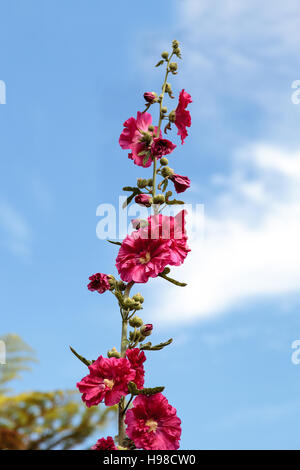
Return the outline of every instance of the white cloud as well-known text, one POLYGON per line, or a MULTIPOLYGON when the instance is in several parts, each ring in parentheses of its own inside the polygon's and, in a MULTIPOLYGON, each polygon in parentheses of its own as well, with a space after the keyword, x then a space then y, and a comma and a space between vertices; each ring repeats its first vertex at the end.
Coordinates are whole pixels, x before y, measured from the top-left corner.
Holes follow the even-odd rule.
POLYGON ((16 255, 27 256, 30 254, 31 248, 31 241, 32 235, 31 230, 27 222, 21 214, 10 204, 6 202, 0 201, 0 224, 1 230, 1 244, 4 249, 8 249, 16 255))
POLYGON ((300 152, 292 152, 259 143, 237 152, 230 177, 217 180, 219 185, 223 183, 223 188, 214 201, 210 201, 210 210, 205 213, 205 237, 192 242, 192 251, 181 268, 172 270, 174 277, 187 281, 188 285, 185 289, 171 286, 165 292, 157 307, 157 311, 164 311, 164 321, 186 322, 224 312, 241 302, 259 296, 275 296, 279 294, 287 294, 300 291, 300 171, 300 152))

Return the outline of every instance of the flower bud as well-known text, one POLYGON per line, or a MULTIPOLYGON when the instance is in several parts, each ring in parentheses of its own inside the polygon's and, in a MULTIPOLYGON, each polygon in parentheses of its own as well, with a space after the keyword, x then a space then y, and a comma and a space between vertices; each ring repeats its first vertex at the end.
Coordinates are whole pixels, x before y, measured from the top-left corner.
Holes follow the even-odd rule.
POLYGON ((160 160, 160 164, 164 166, 167 165, 168 165, 168 159, 166 157, 162 157, 160 160))
POLYGON ((125 290, 126 286, 126 284, 122 281, 118 281, 116 285, 118 289, 122 291, 125 290))
POLYGON ((142 178, 138 178, 137 182, 137 186, 142 189, 143 187, 144 189, 147 185, 147 180, 142 178))
POLYGON ((151 202, 152 198, 149 194, 139 194, 135 196, 135 202, 140 205, 142 206, 149 207, 151 206, 151 202))
POLYGON ((141 304, 144 302, 144 297, 139 293, 138 293, 136 294, 132 297, 135 301, 142 303, 141 304))
POLYGON ((157 98, 157 94, 154 92, 145 92, 143 96, 146 101, 146 102, 151 104, 154 103, 157 98))
POLYGON ((143 322, 141 318, 137 316, 132 317, 129 321, 129 325, 132 327, 140 328, 143 324, 143 322))
POLYGON ((153 179, 151 178, 147 180, 147 186, 151 186, 149 187, 153 186, 153 179))
POLYGON ((117 351, 115 347, 112 348, 112 349, 107 352, 108 359, 109 358, 113 357, 117 358, 120 358, 121 356, 121 354, 117 351))
POLYGON ((165 107, 162 107, 161 112, 165 114, 166 112, 167 114, 167 107, 163 106, 165 107))
POLYGON ((176 116, 176 111, 174 110, 172 110, 169 115, 168 118, 169 116, 169 121, 171 122, 175 122, 176 116))
POLYGON ((159 194, 155 196, 154 196, 153 200, 154 204, 163 204, 165 201, 165 196, 163 194, 159 194))
POLYGON ((135 329, 134 331, 130 331, 129 334, 129 340, 133 342, 134 342, 138 341, 141 335, 140 336, 140 331, 135 329))
POLYGON ((170 54, 166 51, 164 51, 163 53, 162 51, 161 57, 164 59, 168 59, 169 55, 170 54))
POLYGON ((176 62, 171 62, 169 65, 169 67, 171 71, 171 72, 175 72, 177 70, 178 66, 176 62))
POLYGON ((161 173, 163 177, 169 177, 173 175, 174 174, 174 170, 167 166, 165 166, 161 169, 161 173))
POLYGON ((173 49, 177 49, 179 46, 179 42, 177 40, 173 40, 172 43, 172 45, 173 49))
POLYGON ((123 303, 125 308, 127 308, 131 310, 135 309, 136 303, 133 299, 129 298, 126 298, 123 303))
POLYGON ((144 325, 140 328, 140 330, 141 334, 145 337, 146 337, 152 334, 153 326, 152 324, 146 324, 144 325))
POLYGON ((148 127, 148 131, 152 132, 153 130, 154 132, 154 127, 155 126, 151 125, 148 127))

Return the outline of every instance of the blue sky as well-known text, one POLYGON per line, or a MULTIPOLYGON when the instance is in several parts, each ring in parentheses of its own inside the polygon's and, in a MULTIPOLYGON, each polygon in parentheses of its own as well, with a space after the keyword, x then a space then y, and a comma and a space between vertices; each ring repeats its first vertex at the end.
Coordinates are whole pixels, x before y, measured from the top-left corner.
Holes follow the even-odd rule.
POLYGON ((137 1, 115 3, 47 0, 0 1, 0 42, 1 58, 0 79, 7 84, 7 103, 0 106, 0 173, 1 333, 16 332, 35 348, 41 362, 16 385, 16 390, 72 387, 87 371, 68 351, 69 343, 89 358, 93 358, 119 343, 119 315, 111 295, 99 296, 86 290, 87 277, 94 272, 115 272, 113 260, 117 248, 96 238, 96 208, 102 202, 117 204, 121 186, 135 183, 136 177, 146 175, 131 163, 117 144, 123 121, 143 107, 142 93, 146 90, 160 90, 161 71, 152 67, 175 37, 182 43, 183 61, 178 75, 172 78, 174 93, 184 88, 194 97, 191 109, 193 125, 185 145, 177 148, 171 165, 177 172, 192 177, 192 187, 186 198, 188 203, 205 205, 205 235, 191 241, 193 253, 182 268, 177 268, 176 277, 190 283, 184 291, 156 280, 140 289, 145 295, 144 321, 156 323, 153 339, 158 342, 173 336, 174 344, 162 352, 148 354, 148 386, 165 384, 167 398, 176 407, 183 422, 182 449, 299 448, 300 388, 300 368, 291 363, 291 343, 300 337, 299 307, 300 301, 299 206, 300 155, 299 132, 300 106, 291 102, 292 82, 299 79, 300 6, 296 0, 285 0, 284 5, 247 0, 238 5, 231 1, 170 0, 143 5, 137 1))

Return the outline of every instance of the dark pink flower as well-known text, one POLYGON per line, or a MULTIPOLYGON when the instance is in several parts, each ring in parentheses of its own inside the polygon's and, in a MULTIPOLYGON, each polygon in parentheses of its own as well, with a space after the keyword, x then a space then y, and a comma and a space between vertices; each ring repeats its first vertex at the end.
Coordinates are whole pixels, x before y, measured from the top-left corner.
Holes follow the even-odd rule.
POLYGON ((87 286, 90 291, 96 291, 101 294, 110 289, 110 286, 107 275, 102 273, 97 273, 89 277, 90 282, 87 286))
POLYGON ((156 99, 156 94, 153 92, 145 92, 143 96, 144 96, 145 101, 149 103, 153 103, 156 99))
POLYGON ((161 158, 163 156, 170 154, 176 147, 177 146, 170 141, 166 139, 160 138, 154 138, 153 142, 151 146, 151 152, 153 156, 157 158, 161 158))
POLYGON ((113 438, 110 436, 109 435, 106 439, 104 438, 99 439, 96 443, 91 449, 94 450, 117 450, 117 448, 115 445, 113 438))
POLYGON ((150 207, 151 205, 151 203, 149 202, 151 198, 151 195, 147 194, 137 194, 139 195, 135 196, 135 202, 140 205, 143 206, 150 207))
POLYGON ((192 102, 191 96, 183 89, 180 93, 178 105, 175 111, 175 124, 178 129, 178 134, 181 138, 181 143, 183 144, 185 139, 188 135, 186 128, 191 126, 191 118, 190 113, 187 109, 188 104, 192 102))
MULTIPOLYGON (((131 151, 128 156, 129 158, 133 160, 136 165, 145 167, 149 167, 152 163, 152 159, 150 153, 150 147, 153 137, 157 135, 157 127, 154 127, 155 130, 149 131, 149 126, 152 125, 152 116, 146 112, 145 113, 137 112, 137 118, 130 118, 123 124, 124 128, 120 136, 119 141, 120 146, 124 149, 130 149, 131 151), (145 152, 149 152, 148 158, 145 152)), ((162 135, 160 131, 160 136, 162 135)))
POLYGON ((169 178, 174 184, 174 186, 177 193, 181 193, 183 192, 190 187, 190 180, 188 177, 177 174, 172 174, 174 175, 169 178))
POLYGON ((182 211, 174 217, 160 215, 162 214, 151 216, 147 219, 149 225, 140 228, 124 239, 120 248, 116 261, 116 266, 123 282, 132 282, 143 283, 147 282, 150 277, 157 277, 164 269, 168 265, 181 265, 190 250, 187 245, 187 237, 185 231, 184 211, 182 211))
POLYGON ((126 432, 128 436, 134 443, 137 448, 145 450, 177 450, 179 447, 179 442, 181 435, 181 421, 177 416, 177 412, 175 408, 170 405, 165 397, 160 393, 151 396, 139 395, 133 402, 133 407, 127 411, 125 422, 127 426, 126 432))
POLYGON ((79 382, 77 384, 79 391, 83 394, 82 399, 86 404, 87 407, 97 405, 104 400, 106 406, 110 406, 119 403, 120 399, 128 393, 128 383, 135 378, 136 374, 135 370, 132 369, 129 361, 125 358, 105 358, 101 356, 93 363, 89 367, 90 373, 79 382))
POLYGON ((150 335, 151 335, 151 334, 153 330, 153 325, 151 324, 144 324, 141 328, 140 330, 142 335, 146 337, 150 335))
POLYGON ((130 363, 132 368, 136 371, 136 375, 133 381, 136 385, 138 389, 142 389, 144 385, 144 377, 145 373, 143 364, 146 360, 146 357, 144 351, 140 351, 140 349, 138 348, 135 348, 131 349, 127 349, 126 354, 127 357, 130 363))
POLYGON ((140 228, 140 229, 127 236, 123 241, 116 259, 116 266, 123 282, 128 282, 133 281, 139 283, 144 283, 148 281, 149 277, 156 277, 163 271, 169 260, 169 250, 166 241, 147 239, 143 238, 144 229, 140 228))

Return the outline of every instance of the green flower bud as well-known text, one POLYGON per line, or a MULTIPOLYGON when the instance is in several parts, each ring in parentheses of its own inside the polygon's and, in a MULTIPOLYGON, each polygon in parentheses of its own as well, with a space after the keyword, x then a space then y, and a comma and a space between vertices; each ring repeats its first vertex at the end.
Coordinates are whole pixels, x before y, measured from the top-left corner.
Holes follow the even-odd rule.
POLYGON ((169 267, 166 267, 163 272, 163 274, 167 275, 167 274, 171 273, 169 272, 171 271, 169 267))
POLYGON ((136 302, 132 299, 130 298, 126 298, 123 303, 125 308, 127 308, 131 310, 135 309, 136 302))
POLYGON ((171 85, 168 83, 166 83, 165 88, 166 93, 167 92, 171 92, 172 90, 171 85))
POLYGON ((169 121, 171 122, 175 122, 176 115, 176 111, 174 110, 172 110, 169 115, 168 118, 169 116, 169 121))
POLYGON ((141 305, 144 301, 144 297, 139 293, 138 293, 134 295, 133 298, 136 301, 141 303, 141 305))
POLYGON ((164 165, 168 165, 168 159, 166 157, 162 157, 160 160, 160 164, 164 166, 164 165))
POLYGON ((114 276, 110 275, 106 276, 108 277, 108 281, 111 287, 111 288, 115 288, 117 283, 116 278, 115 280, 114 276))
POLYGON ((152 125, 151 124, 148 128, 148 129, 151 133, 154 129, 154 126, 152 125))
POLYGON ((177 63, 173 62, 172 61, 169 65, 170 70, 173 72, 174 72, 176 71, 178 67, 177 63))
POLYGON ((147 185, 147 180, 142 178, 138 178, 137 182, 137 186, 142 189, 143 187, 144 189, 147 185))
POLYGON ((172 45, 173 49, 177 49, 179 46, 179 42, 177 40, 173 40, 172 43, 172 45))
POLYGON ((143 324, 143 322, 141 318, 137 316, 132 317, 129 321, 129 325, 132 327, 140 328, 143 324))
POLYGON ((161 204, 165 202, 165 196, 163 194, 159 194, 155 196, 154 196, 153 200, 154 204, 161 204))
POLYGON ((173 176, 174 172, 174 170, 167 166, 165 166, 161 169, 161 173, 163 177, 168 177, 173 176))
POLYGON ((117 351, 115 347, 112 348, 112 349, 107 352, 108 359, 109 358, 113 357, 117 358, 120 358, 121 356, 121 354, 117 351))
POLYGON ((147 186, 153 186, 153 179, 151 178, 147 180, 147 186))
POLYGON ((163 106, 165 107, 162 107, 161 112, 165 114, 166 112, 167 114, 167 107, 163 106))
POLYGON ((116 287, 120 290, 122 291, 125 290, 126 286, 126 285, 123 281, 119 281, 116 283, 116 287))
POLYGON ((170 54, 166 51, 164 51, 163 53, 162 51, 161 57, 164 59, 168 59, 169 55, 170 54))

